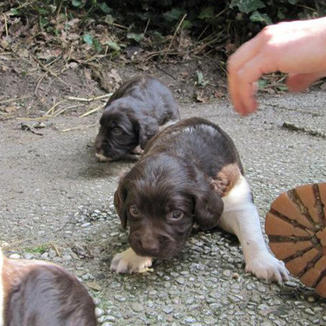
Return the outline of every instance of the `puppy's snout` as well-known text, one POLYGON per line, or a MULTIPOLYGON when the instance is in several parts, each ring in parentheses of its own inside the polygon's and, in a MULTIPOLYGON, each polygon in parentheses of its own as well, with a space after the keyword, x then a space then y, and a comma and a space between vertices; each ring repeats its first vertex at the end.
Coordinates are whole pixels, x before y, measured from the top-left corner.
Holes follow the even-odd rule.
POLYGON ((160 247, 159 240, 155 238, 152 234, 146 233, 144 234, 139 234, 138 238, 138 242, 143 252, 147 255, 151 256, 155 256, 159 254, 160 247))

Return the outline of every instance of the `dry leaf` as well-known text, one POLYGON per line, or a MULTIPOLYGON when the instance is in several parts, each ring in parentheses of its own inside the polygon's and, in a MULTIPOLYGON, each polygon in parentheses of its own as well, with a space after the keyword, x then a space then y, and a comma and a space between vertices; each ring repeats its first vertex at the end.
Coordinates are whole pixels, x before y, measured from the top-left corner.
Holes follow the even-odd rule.
POLYGON ((93 281, 88 281, 90 282, 86 282, 87 287, 88 287, 93 290, 98 291, 102 290, 101 289, 101 287, 97 282, 93 281))

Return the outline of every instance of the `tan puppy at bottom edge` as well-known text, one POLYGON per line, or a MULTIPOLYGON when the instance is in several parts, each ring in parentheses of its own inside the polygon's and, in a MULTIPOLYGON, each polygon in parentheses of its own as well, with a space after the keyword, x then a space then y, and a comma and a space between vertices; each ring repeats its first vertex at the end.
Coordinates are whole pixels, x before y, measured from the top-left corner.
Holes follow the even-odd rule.
POLYGON ((283 263, 274 257, 266 246, 260 225, 259 216, 250 191, 237 150, 231 138, 215 124, 200 118, 190 118, 170 126, 150 140, 145 149, 143 157, 136 164, 120 181, 115 197, 115 205, 123 227, 129 226, 129 238, 130 248, 114 257, 111 264, 111 270, 121 273, 140 272, 149 267, 155 258, 166 259, 177 255, 183 248, 195 224, 202 230, 208 230, 217 226, 236 235, 242 247, 246 264, 246 270, 260 278, 281 282, 288 279, 288 272, 283 263))
POLYGON ((95 306, 93 301, 86 289, 78 280, 77 278, 69 273, 59 266, 43 261, 16 259, 9 259, 4 256, 0 247, 0 326, 93 326, 97 325, 95 314, 95 306))

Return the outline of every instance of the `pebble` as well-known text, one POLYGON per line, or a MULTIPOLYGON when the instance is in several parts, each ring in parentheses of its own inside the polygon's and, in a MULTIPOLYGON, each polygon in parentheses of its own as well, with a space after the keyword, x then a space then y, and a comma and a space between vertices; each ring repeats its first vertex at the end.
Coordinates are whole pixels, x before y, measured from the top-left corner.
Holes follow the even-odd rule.
POLYGON ((131 305, 131 309, 136 312, 140 312, 144 310, 144 306, 142 304, 136 303, 132 303, 131 305))
POLYGON ((167 314, 168 314, 172 313, 174 309, 173 308, 172 306, 164 306, 162 310, 167 314))
POLYGON ((192 323, 196 322, 196 319, 194 317, 190 316, 187 317, 183 320, 187 323, 192 323))
POLYGON ((176 280, 177 283, 183 285, 185 283, 185 279, 182 277, 178 277, 176 280))
POLYGON ((261 326, 272 326, 273 324, 273 323, 269 321, 266 321, 262 323, 261 326))
POLYGON ((316 301, 315 297, 311 296, 308 296, 307 299, 308 302, 312 303, 316 301))
POLYGON ((95 310, 95 314, 97 318, 101 317, 104 313, 104 310, 100 308, 96 307, 95 310))
POLYGON ((315 315, 315 313, 312 309, 308 308, 304 310, 306 311, 305 312, 311 315, 315 315))
POLYGON ((225 276, 229 278, 229 276, 230 278, 232 274, 230 270, 224 270, 222 274, 225 276))
POLYGON ((24 259, 25 259, 29 260, 34 258, 34 255, 32 253, 28 253, 28 252, 24 254, 24 259))
POLYGON ((126 298, 122 296, 118 296, 118 295, 114 297, 117 301, 121 302, 125 302, 126 300, 126 298))
POLYGON ((19 254, 15 253, 13 255, 12 253, 9 257, 9 258, 14 259, 20 259, 21 257, 19 254))

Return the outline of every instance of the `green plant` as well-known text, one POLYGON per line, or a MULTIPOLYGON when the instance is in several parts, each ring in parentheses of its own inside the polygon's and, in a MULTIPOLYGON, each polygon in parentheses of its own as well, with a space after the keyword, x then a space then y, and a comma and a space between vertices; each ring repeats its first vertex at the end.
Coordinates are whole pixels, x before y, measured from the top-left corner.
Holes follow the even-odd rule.
POLYGON ((32 248, 26 248, 25 251, 31 253, 37 254, 41 254, 45 253, 48 249, 48 246, 46 245, 40 245, 40 246, 32 248))

